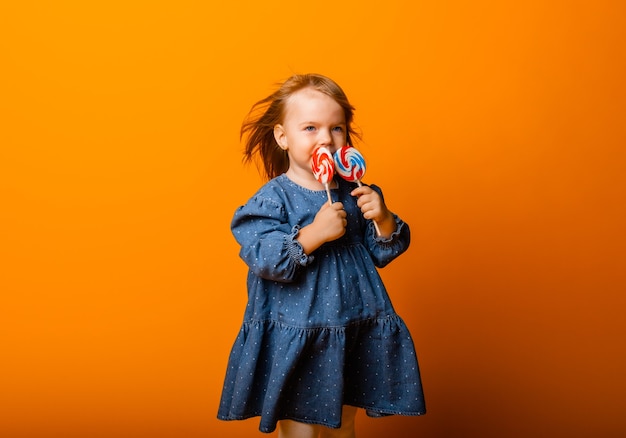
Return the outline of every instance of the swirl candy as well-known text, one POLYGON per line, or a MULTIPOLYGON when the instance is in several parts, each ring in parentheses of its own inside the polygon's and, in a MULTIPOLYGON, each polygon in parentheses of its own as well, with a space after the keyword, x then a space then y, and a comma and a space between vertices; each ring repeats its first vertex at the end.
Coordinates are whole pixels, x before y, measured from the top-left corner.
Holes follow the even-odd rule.
POLYGON ((331 181, 334 174, 334 165, 332 156, 329 150, 325 147, 319 147, 314 150, 312 157, 312 169, 315 177, 321 184, 327 184, 331 181))
MULTIPOLYGON (((365 160, 361 153, 355 148, 349 145, 348 144, 335 152, 334 157, 336 172, 344 179, 351 182, 356 182, 359 187, 362 186, 361 181, 366 169, 365 160)), ((380 229, 375 220, 373 222, 377 235, 381 235, 380 229)))
POLYGON ((366 167, 364 158, 360 152, 354 147, 347 145, 336 151, 334 155, 335 167, 337 173, 344 179, 353 182, 357 182, 360 186, 360 181, 365 173, 366 167))
POLYGON ((312 158, 312 170, 314 175, 318 182, 319 182, 325 186, 328 197, 329 203, 332 204, 332 200, 330 192, 329 184, 333 177, 334 173, 334 163, 332 155, 326 147, 320 146, 313 151, 312 158))

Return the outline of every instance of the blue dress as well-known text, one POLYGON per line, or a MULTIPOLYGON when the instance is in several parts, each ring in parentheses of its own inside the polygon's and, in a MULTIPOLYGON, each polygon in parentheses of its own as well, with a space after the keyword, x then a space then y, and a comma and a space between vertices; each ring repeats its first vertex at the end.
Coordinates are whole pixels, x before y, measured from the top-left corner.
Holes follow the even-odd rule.
POLYGON ((387 239, 376 236, 372 222, 364 219, 351 192, 357 185, 337 178, 338 188, 331 191, 333 200, 342 202, 347 213, 347 231, 341 238, 324 244, 307 257, 296 238, 300 228, 312 222, 321 205, 328 201, 326 192, 309 190, 293 182, 284 174, 269 181, 245 204, 236 210, 231 226, 235 238, 241 246, 240 255, 249 268, 247 280, 248 298, 243 323, 230 354, 218 415, 221 420, 238 420, 260 416, 260 432, 274 432, 278 420, 285 419, 337 428, 341 425, 342 404, 364 408, 369 416, 402 415, 420 415, 426 413, 418 364, 412 339, 404 322, 395 312, 377 269, 385 266, 408 248, 410 240, 409 226, 394 214, 398 229, 387 239))

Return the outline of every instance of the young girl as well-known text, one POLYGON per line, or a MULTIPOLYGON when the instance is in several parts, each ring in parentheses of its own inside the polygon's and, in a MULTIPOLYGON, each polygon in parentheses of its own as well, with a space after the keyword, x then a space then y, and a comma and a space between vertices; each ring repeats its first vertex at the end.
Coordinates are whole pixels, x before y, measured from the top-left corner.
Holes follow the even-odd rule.
POLYGON ((354 437, 354 419, 357 408, 364 408, 369 416, 425 414, 425 408, 417 360, 411 336, 403 321, 395 312, 376 268, 382 268, 406 250, 410 240, 409 226, 388 209, 379 188, 334 179, 331 186, 334 203, 330 204, 323 186, 315 178, 311 169, 311 155, 318 146, 325 146, 333 153, 357 137, 352 127, 353 108, 341 88, 329 78, 319 75, 293 75, 274 93, 254 105, 242 127, 242 137, 247 136, 245 155, 246 161, 261 160, 268 182, 244 205, 235 212, 230 229, 241 246, 240 255, 248 266, 248 300, 243 323, 230 355, 218 416, 221 420, 239 420, 260 415, 260 432, 273 432, 279 422, 279 438, 354 437), (377 222, 381 235, 377 233, 372 221, 377 222))

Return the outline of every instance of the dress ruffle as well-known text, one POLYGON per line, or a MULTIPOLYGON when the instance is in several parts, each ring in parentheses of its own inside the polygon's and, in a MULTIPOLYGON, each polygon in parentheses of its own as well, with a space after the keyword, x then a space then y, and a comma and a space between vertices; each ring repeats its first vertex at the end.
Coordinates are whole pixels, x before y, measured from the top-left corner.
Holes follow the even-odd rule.
POLYGON ((300 225, 294 225, 292 229, 291 233, 285 236, 284 243, 287 252, 290 258, 293 259, 296 264, 300 266, 305 266, 309 264, 314 261, 315 257, 312 255, 307 255, 304 251, 300 243, 296 239, 299 234, 300 229, 300 225))
POLYGON ((239 420, 261 415, 260 430, 265 433, 274 431, 279 420, 285 419, 337 428, 341 426, 341 413, 343 404, 364 408, 369 416, 399 415, 421 415, 425 413, 419 370, 411 337, 402 319, 396 314, 384 318, 359 321, 343 327, 300 328, 270 320, 245 322, 236 340, 231 355, 218 416, 221 420, 239 420))

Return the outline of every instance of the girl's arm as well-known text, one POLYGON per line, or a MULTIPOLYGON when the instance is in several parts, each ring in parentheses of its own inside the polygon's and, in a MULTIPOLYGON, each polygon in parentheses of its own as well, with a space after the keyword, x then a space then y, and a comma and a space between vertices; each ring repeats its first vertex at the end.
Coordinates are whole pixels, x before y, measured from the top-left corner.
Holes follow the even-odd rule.
POLYGON ((353 190, 351 194, 357 197, 357 206, 360 208, 364 218, 375 221, 381 233, 379 235, 375 232, 373 224, 369 223, 365 235, 364 242, 376 266, 380 268, 386 265, 408 249, 410 242, 410 230, 408 224, 402 221, 399 217, 389 210, 384 201, 384 197, 380 188, 376 186, 367 186, 363 185, 353 190))
POLYGON ((240 247, 239 255, 249 268, 251 272, 261 278, 283 282, 293 281, 300 267, 310 263, 311 259, 304 254, 301 246, 296 239, 300 229, 290 225, 283 205, 268 197, 255 195, 247 203, 236 210, 231 223, 231 230, 240 247))
POLYGON ((310 254, 325 242, 336 239, 345 233, 347 215, 341 203, 325 204, 319 210, 311 223, 303 227, 290 224, 284 205, 272 198, 260 195, 256 195, 243 206, 238 208, 231 223, 231 229, 235 238, 241 247, 240 256, 255 275, 262 278, 282 282, 290 282, 294 280, 301 268, 311 263, 314 258, 310 254))

